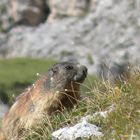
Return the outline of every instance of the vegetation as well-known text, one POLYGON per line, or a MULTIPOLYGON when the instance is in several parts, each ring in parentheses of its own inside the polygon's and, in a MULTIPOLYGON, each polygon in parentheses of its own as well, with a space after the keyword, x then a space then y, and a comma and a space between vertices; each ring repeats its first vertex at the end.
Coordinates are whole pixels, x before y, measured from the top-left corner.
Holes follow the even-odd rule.
MULTIPOLYGON (((136 71, 128 80, 115 84, 117 85, 112 85, 108 82, 95 82, 95 80, 93 85, 92 82, 94 81, 87 80, 84 85, 82 85, 84 89, 84 93, 83 91, 84 96, 82 100, 80 101, 79 105, 74 108, 71 112, 65 111, 62 113, 56 114, 50 117, 43 120, 42 124, 38 125, 39 126, 34 129, 30 130, 29 133, 24 136, 24 139, 29 140, 33 140, 31 139, 38 140, 38 139, 45 140, 43 139, 51 140, 51 133, 61 127, 64 127, 68 125, 73 125, 79 121, 82 117, 89 115, 91 116, 88 121, 91 123, 95 124, 101 128, 101 130, 104 134, 104 136, 100 139, 103 140, 113 140, 111 139, 120 140, 139 140, 140 138, 140 72, 136 71), (95 113, 101 111, 108 111, 108 113, 106 117, 104 117, 100 115, 92 115, 95 113)), ((96 139, 91 137, 90 140, 94 140, 96 139)))
POLYGON ((0 60, 0 97, 4 103, 9 103, 7 104, 11 105, 15 99, 16 96, 20 93, 27 87, 33 83, 38 77, 37 77, 36 73, 44 74, 47 73, 48 69, 51 65, 55 63, 53 60, 43 60, 39 59, 21 58, 16 58, 14 59, 5 59, 0 60))
MULTIPOLYGON (((28 130, 25 134, 23 138, 25 140, 51 140, 51 133, 61 127, 64 127, 68 125, 73 125, 78 122, 81 118, 85 116, 90 115, 89 122, 95 124, 100 127, 104 135, 100 140, 113 140, 111 139, 120 140, 140 140, 140 71, 135 71, 130 77, 129 79, 120 82, 113 85, 109 82, 101 81, 101 82, 96 80, 95 77, 89 76, 88 77, 84 84, 82 84, 82 95, 83 99, 79 103, 71 112, 66 110, 62 113, 59 113, 43 119, 41 124, 31 130, 28 130), (106 117, 99 115, 92 115, 95 113, 102 111, 109 111, 106 117)), ((54 61, 39 60, 29 59, 13 59, 11 60, 0 60, 0 86, 1 88, 0 93, 4 93, 12 95, 14 93, 18 94, 23 88, 32 83, 36 78, 36 72, 42 73, 46 73, 47 70, 54 61)), ((92 138, 89 139, 92 140, 92 138)))

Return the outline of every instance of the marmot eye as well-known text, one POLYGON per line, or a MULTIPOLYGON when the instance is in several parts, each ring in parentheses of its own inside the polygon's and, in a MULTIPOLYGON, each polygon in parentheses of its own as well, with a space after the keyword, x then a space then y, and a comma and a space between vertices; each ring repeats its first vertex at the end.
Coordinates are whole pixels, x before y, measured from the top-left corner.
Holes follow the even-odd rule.
POLYGON ((57 73, 57 69, 51 69, 51 70, 55 75, 57 73))
POLYGON ((73 68, 73 66, 69 65, 68 64, 65 68, 68 70, 72 70, 73 68))

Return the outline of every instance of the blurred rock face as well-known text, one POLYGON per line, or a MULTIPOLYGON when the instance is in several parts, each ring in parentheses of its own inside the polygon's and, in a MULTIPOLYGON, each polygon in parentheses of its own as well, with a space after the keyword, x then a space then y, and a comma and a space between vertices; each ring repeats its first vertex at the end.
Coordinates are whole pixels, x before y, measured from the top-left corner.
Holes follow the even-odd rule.
POLYGON ((45 0, 12 0, 10 1, 12 14, 14 20, 18 22, 20 21, 25 24, 33 26, 37 25, 45 21, 49 13, 49 7, 47 5, 45 0))
POLYGON ((3 27, 1 28, 5 29, 11 26, 16 23, 16 24, 20 24, 34 26, 38 25, 46 20, 48 16, 50 16, 49 17, 48 21, 51 22, 58 18, 73 16, 81 16, 85 14, 89 8, 90 2, 90 0, 70 0, 72 1, 66 0, 3 0, 1 1, 0 2, 0 7, 1 23, 3 27))
POLYGON ((90 0, 70 0, 72 1, 66 0, 49 0, 49 4, 51 11, 51 13, 48 20, 50 21, 48 22, 51 22, 57 18, 63 17, 64 16, 68 17, 69 16, 80 16, 84 15, 89 8, 90 2, 90 0))
POLYGON ((50 10, 45 0, 3 0, 1 1, 0 2, 0 29, 2 30, 6 30, 16 25, 27 25, 34 26, 38 25, 46 20, 50 12, 50 10))
POLYGON ((5 29, 10 26, 11 22, 12 22, 11 19, 11 14, 9 10, 9 5, 8 0, 1 0, 0 3, 0 31, 3 29, 5 29))
MULTIPOLYGON (((86 6, 78 6, 80 7, 85 7, 80 9, 87 9, 88 1, 81 2, 72 0, 69 6, 66 4, 69 0, 58 0, 54 1, 52 0, 50 6, 55 9, 57 14, 63 15, 63 13, 69 15, 67 19, 62 16, 60 19, 57 15, 57 20, 51 24, 47 22, 47 21, 36 28, 29 28, 20 26, 15 28, 8 33, 8 39, 0 35, 0 52, 4 52, 4 57, 17 57, 15 56, 24 57, 31 57, 54 58, 59 61, 65 61, 67 60, 78 61, 88 66, 90 73, 94 73, 102 77, 107 77, 114 74, 116 78, 129 69, 128 68, 128 64, 132 64, 135 66, 140 65, 140 54, 140 38, 139 40, 140 32, 140 4, 139 0, 135 0, 131 1, 126 0, 120 1, 122 0, 94 0, 90 1, 90 7, 89 12, 86 11, 84 16, 79 17, 73 16, 70 13, 68 9, 72 9, 71 3, 78 4, 82 4, 86 6), (53 3, 58 2, 58 6, 53 3), (65 9, 64 3, 68 7, 65 9)), ((77 9, 76 11, 73 7, 72 13, 76 13, 77 9)), ((53 9, 50 15, 53 14, 53 9)), ((3 53, 0 54, 3 56, 3 53)))

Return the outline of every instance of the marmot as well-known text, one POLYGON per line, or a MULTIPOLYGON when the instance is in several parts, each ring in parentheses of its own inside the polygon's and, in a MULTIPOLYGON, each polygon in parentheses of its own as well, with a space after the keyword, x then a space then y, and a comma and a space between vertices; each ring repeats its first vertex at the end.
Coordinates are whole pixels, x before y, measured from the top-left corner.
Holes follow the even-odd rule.
POLYGON ((65 108, 69 109, 73 107, 77 103, 80 98, 80 83, 83 83, 87 75, 87 68, 84 66, 80 65, 76 63, 68 62, 61 62, 63 63, 58 63, 53 66, 49 71, 47 75, 42 77, 38 80, 30 87, 18 97, 14 104, 12 105, 10 109, 5 115, 2 121, 2 129, 0 135, 0 140, 19 140, 22 135, 22 131, 25 130, 29 129, 36 125, 45 115, 50 115, 54 112, 58 110, 61 111, 65 108))

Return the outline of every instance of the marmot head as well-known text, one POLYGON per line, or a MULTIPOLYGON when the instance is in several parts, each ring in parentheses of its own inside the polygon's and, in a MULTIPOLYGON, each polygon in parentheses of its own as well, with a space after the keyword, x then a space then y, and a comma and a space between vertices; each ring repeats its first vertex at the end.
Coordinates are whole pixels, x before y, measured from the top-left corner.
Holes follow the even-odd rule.
POLYGON ((87 75, 87 68, 84 66, 77 63, 67 62, 61 62, 63 63, 59 63, 55 64, 49 71, 48 73, 48 77, 45 87, 46 85, 47 89, 51 89, 50 90, 52 89, 58 91, 62 91, 69 88, 72 88, 72 86, 77 85, 77 86, 81 83, 83 83, 87 75))

